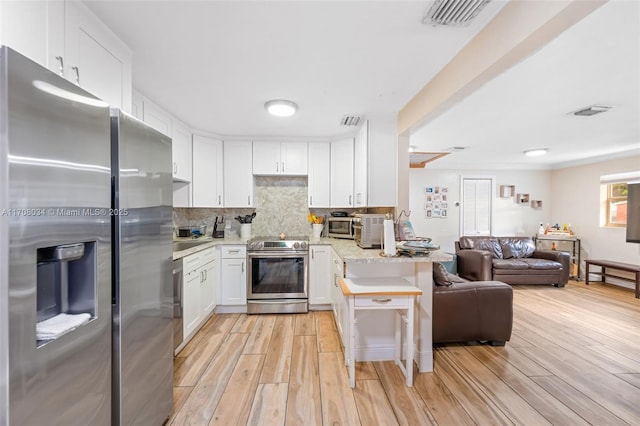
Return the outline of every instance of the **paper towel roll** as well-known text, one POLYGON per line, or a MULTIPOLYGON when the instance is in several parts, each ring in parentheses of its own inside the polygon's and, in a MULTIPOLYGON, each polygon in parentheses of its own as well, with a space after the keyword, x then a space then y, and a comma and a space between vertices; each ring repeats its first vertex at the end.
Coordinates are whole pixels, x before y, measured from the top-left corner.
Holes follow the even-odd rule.
POLYGON ((394 230, 394 224, 392 220, 387 219, 383 221, 384 237, 384 255, 391 256, 396 254, 396 246, 394 230))

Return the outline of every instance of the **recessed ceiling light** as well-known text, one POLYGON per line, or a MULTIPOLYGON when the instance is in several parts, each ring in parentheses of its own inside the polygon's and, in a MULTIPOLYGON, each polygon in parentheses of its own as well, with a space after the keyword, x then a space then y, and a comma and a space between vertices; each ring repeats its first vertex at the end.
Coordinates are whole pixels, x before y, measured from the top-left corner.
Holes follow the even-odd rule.
POLYGON ((535 148, 537 149, 532 149, 524 151, 523 153, 527 156, 531 157, 542 156, 547 154, 549 150, 549 148, 535 148))
POLYGON ((287 100, 270 100, 265 103, 265 109, 271 114, 275 116, 284 117, 291 116, 295 114, 298 108, 297 104, 291 101, 287 100))

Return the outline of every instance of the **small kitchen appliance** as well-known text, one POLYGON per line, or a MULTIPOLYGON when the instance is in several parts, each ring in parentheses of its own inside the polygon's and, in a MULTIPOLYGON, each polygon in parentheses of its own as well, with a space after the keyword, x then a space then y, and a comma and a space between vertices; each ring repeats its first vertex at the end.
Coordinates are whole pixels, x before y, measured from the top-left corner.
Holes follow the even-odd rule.
POLYGON ((356 214, 354 217, 353 227, 354 231, 354 238, 356 243, 359 247, 367 249, 372 248, 381 248, 383 239, 385 214, 356 214))
POLYGON ((337 217, 331 216, 326 218, 327 230, 327 236, 334 238, 350 239, 354 239, 354 232, 353 225, 354 217, 345 217, 339 216, 337 217))

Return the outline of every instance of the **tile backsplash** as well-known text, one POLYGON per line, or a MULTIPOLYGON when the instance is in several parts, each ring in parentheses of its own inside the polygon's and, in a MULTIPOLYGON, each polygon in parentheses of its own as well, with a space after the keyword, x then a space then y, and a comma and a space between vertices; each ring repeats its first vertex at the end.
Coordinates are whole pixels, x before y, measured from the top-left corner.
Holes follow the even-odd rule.
MULTIPOLYGON (((281 177, 254 176, 254 192, 255 208, 173 208, 173 215, 174 226, 209 225, 212 231, 216 216, 224 216, 225 220, 230 222, 232 235, 239 235, 240 223, 233 218, 237 216, 244 216, 256 212, 256 216, 253 220, 251 233, 252 237, 263 236, 276 236, 283 232, 289 236, 310 236, 312 231, 307 216, 311 210, 317 215, 329 215, 332 210, 345 210, 351 213, 357 209, 309 209, 307 200, 308 196, 308 185, 307 176, 295 177, 289 176, 281 177)), ((374 213, 393 212, 393 208, 369 209, 374 213)))
MULTIPOLYGON (((307 177, 270 177, 256 176, 254 180, 254 194, 255 208, 174 208, 173 220, 176 227, 205 224, 213 226, 216 216, 224 216, 225 220, 231 222, 231 233, 237 236, 239 232, 239 222, 233 218, 237 216, 244 216, 256 212, 256 216, 252 223, 252 237, 261 236, 273 236, 278 235, 282 232, 290 236, 311 236, 311 226, 307 219, 309 209, 307 201, 308 193, 307 177)), ((318 211, 318 214, 328 214, 329 209, 325 211, 318 211)))

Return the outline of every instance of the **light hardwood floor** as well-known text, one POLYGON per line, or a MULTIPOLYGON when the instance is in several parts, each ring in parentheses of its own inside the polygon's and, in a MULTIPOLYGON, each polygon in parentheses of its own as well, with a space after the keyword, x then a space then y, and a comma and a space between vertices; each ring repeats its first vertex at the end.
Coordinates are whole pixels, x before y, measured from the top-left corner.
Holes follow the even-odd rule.
POLYGON ((597 283, 571 282, 563 290, 550 286, 514 286, 514 322, 512 338, 503 348, 477 344, 436 346, 434 373, 416 374, 414 388, 407 388, 398 367, 391 362, 357 362, 357 386, 350 389, 338 335, 330 312, 313 312, 308 314, 251 316, 235 314, 214 315, 175 360, 174 410, 167 424, 182 425, 438 425, 575 425, 640 425, 640 300, 634 298, 632 291, 597 283))

